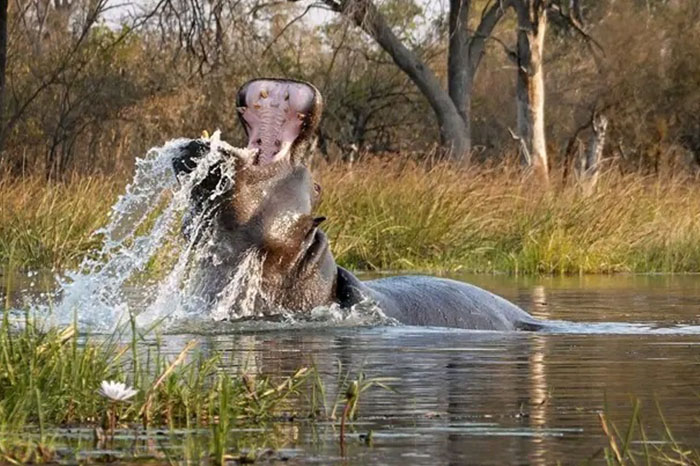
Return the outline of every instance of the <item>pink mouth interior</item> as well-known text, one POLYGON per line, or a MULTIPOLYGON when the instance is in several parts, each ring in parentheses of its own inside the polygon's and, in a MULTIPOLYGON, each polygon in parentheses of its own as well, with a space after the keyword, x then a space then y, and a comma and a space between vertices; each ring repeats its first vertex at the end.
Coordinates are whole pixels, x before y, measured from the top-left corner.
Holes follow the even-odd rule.
POLYGON ((248 137, 248 149, 259 149, 257 163, 262 164, 269 164, 289 157, 289 150, 300 134, 304 126, 309 119, 316 100, 316 90, 307 84, 292 81, 265 79, 250 81, 240 92, 238 98, 239 109, 248 137))

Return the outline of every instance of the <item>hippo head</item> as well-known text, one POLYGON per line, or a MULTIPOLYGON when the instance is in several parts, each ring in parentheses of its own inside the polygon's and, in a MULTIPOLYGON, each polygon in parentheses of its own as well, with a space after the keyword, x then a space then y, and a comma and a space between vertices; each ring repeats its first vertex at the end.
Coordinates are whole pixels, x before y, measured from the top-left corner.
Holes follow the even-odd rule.
MULTIPOLYGON (((223 171, 219 165, 212 166, 204 180, 192 189, 193 209, 208 212, 208 226, 213 232, 210 243, 214 243, 216 259, 200 266, 209 269, 206 275, 210 295, 216 295, 224 288, 243 257, 252 249, 262 261, 261 291, 268 305, 291 310, 307 310, 333 301, 337 269, 325 235, 318 227, 325 218, 314 215, 322 194, 320 186, 314 182, 308 169, 301 164, 303 144, 318 124, 322 106, 320 94, 313 86, 301 82, 271 79, 260 79, 247 82, 239 92, 237 101, 239 116, 248 137, 248 156, 235 156, 235 181, 230 189, 213 200, 211 194, 219 184, 223 171)), ((173 162, 176 173, 193 171, 202 156, 210 151, 209 140, 192 140, 173 162)))

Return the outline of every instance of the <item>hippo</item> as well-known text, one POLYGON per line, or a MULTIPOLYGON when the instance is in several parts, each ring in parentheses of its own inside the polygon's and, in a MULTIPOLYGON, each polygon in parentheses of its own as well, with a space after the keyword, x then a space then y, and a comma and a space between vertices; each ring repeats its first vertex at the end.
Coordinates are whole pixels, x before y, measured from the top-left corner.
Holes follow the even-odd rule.
MULTIPOLYGON (((386 316, 406 325, 504 331, 540 329, 542 323, 511 302, 479 287, 448 279, 425 276, 399 276, 361 282, 353 273, 336 264, 327 238, 321 227, 325 217, 315 214, 323 192, 304 162, 307 143, 319 123, 323 105, 321 94, 313 85, 300 81, 264 78, 252 80, 242 86, 237 96, 237 112, 248 139, 248 157, 229 155, 222 147, 222 159, 232 159, 235 166, 235 183, 228 189, 213 195, 215 188, 221 186, 222 168, 218 163, 211 166, 202 181, 191 188, 192 212, 207 214, 206 228, 211 230, 208 243, 217 249, 212 260, 199 264, 210 296, 221 293, 244 257, 252 251, 260 258, 262 270, 260 286, 265 306, 306 314, 318 306, 338 305, 347 308, 368 300, 375 303, 386 316)), ((212 148, 209 139, 194 139, 184 143, 172 160, 175 173, 180 177, 190 173, 212 148)))

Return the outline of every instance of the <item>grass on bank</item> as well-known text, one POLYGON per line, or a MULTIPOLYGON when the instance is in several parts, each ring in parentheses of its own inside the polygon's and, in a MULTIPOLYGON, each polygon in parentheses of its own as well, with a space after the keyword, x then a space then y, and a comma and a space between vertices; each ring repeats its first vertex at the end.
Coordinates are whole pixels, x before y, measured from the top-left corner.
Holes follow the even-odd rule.
MULTIPOLYGON (((329 219, 325 224, 338 264, 360 270, 407 270, 501 272, 524 274, 550 274, 640 272, 700 272, 700 187, 695 179, 650 177, 637 173, 623 175, 613 169, 602 175, 596 192, 587 198, 573 182, 562 187, 558 173, 552 173, 552 185, 548 191, 523 181, 516 167, 456 169, 442 163, 429 168, 404 159, 391 161, 367 160, 351 166, 340 164, 317 167, 314 174, 323 187, 323 201, 318 212, 329 219)), ((89 233, 105 222, 109 207, 128 180, 121 178, 83 178, 66 183, 46 185, 43 180, 0 180, 0 263, 35 269, 72 266, 97 243, 89 233)))

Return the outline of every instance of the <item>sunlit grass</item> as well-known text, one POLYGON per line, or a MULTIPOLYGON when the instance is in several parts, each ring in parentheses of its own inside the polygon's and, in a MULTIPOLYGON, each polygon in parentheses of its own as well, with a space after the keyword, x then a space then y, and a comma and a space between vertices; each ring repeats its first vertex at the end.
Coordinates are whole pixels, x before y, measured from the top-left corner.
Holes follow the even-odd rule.
MULTIPOLYGON (((561 184, 559 173, 553 173, 551 189, 544 190, 523 179, 517 167, 457 169, 441 163, 429 168, 403 159, 394 161, 368 160, 349 166, 342 164, 318 166, 314 171, 323 188, 323 200, 318 213, 329 218, 325 224, 338 264, 355 269, 499 272, 526 274, 559 274, 637 272, 700 272, 700 187, 694 179, 643 176, 637 173, 622 175, 615 169, 603 174, 596 193, 585 197, 575 183, 561 184)), ((111 205, 126 183, 124 178, 80 178, 50 186, 40 179, 0 181, 0 264, 33 269, 73 266, 100 241, 89 234, 105 222, 111 205)))
POLYGON ((59 268, 76 265, 84 255, 99 245, 99 239, 90 234, 106 222, 110 208, 125 184, 121 179, 100 177, 77 177, 61 183, 48 183, 42 177, 18 178, 0 178, 0 264, 12 264, 17 267, 34 269, 45 268, 59 268))
POLYGON ((468 171, 458 171, 444 164, 430 168, 410 163, 370 161, 355 165, 352 170, 339 166, 322 167, 316 172, 324 188, 324 199, 319 211, 329 219, 326 225, 338 263, 352 268, 367 269, 503 272, 527 274, 559 274, 632 272, 700 272, 700 188, 694 180, 660 179, 635 174, 621 175, 615 170, 604 174, 594 195, 586 197, 574 183, 562 187, 555 172, 551 189, 544 190, 522 179, 517 169, 508 167, 493 169, 479 168, 468 171))

